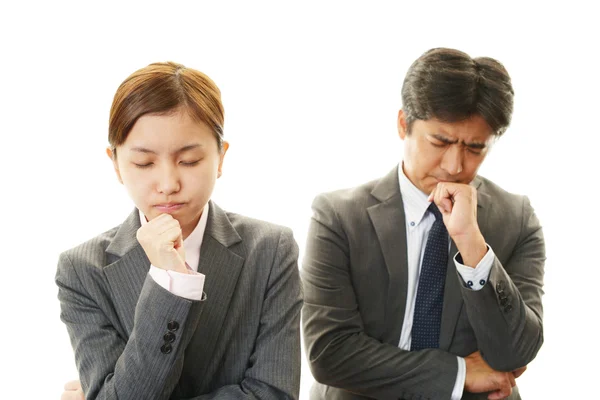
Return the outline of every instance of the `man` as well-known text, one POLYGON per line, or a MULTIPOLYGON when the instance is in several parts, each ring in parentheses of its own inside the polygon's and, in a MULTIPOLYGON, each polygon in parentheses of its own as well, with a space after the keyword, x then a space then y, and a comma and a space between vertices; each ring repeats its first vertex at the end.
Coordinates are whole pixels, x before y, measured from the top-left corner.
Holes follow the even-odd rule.
POLYGON ((500 63, 490 58, 473 58, 457 50, 439 48, 428 51, 413 63, 405 78, 402 90, 403 107, 398 116, 398 134, 404 142, 403 162, 384 177, 355 188, 319 195, 315 200, 301 276, 304 286, 303 330, 309 364, 317 382, 311 387, 311 399, 479 399, 520 398, 514 382, 536 355, 543 341, 541 304, 545 250, 541 227, 526 197, 510 194, 476 173, 495 139, 502 135, 510 123, 513 106, 513 91, 508 73, 500 63))

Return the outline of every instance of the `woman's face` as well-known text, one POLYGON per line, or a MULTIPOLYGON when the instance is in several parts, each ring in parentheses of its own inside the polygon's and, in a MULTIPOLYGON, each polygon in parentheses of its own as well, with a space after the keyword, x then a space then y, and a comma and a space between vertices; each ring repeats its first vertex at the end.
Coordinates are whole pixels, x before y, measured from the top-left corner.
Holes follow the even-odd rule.
POLYGON ((106 151, 113 161, 119 182, 123 183, 138 209, 150 220, 164 213, 169 213, 181 224, 184 239, 191 233, 197 224, 205 206, 210 199, 217 178, 221 176, 223 160, 229 144, 225 141, 221 152, 218 148, 217 141, 211 129, 204 123, 193 120, 184 108, 168 115, 146 115, 139 118, 123 144, 117 147, 115 159, 110 148, 106 151))

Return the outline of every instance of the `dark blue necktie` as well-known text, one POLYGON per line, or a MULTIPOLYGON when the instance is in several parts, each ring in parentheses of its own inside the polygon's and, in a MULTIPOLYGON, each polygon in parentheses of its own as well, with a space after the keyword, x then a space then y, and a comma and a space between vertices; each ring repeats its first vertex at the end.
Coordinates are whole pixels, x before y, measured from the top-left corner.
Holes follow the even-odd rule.
POLYGON ((439 347, 439 337, 444 294, 444 289, 448 258, 448 234, 441 213, 435 203, 431 203, 428 209, 429 212, 433 213, 436 219, 429 233, 423 258, 417 292, 411 338, 411 350, 417 350, 439 347))

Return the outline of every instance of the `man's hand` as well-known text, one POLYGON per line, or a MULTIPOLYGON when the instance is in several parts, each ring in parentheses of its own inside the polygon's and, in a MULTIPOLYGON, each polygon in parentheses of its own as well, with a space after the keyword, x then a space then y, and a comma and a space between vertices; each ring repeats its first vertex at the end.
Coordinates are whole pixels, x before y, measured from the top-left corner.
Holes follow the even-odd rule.
POLYGON ((525 366, 511 372, 513 373, 514 378, 517 378, 523 374, 527 368, 527 366, 525 366))
POLYGON ((469 185, 465 184, 446 182, 440 182, 429 196, 429 201, 433 201, 438 207, 442 214, 445 226, 452 239, 455 243, 462 257, 464 265, 475 268, 487 251, 487 247, 484 239, 480 231, 477 221, 477 192, 475 188, 469 185))
POLYGON ((526 370, 526 366, 511 372, 501 372, 493 370, 482 358, 478 350, 465 358, 466 366, 466 370, 465 391, 473 393, 491 392, 488 397, 489 400, 503 399, 507 397, 512 393, 512 389, 516 384, 515 380, 526 370))
POLYGON ((65 390, 61 396, 61 400, 85 400, 84 393, 81 386, 80 381, 76 380, 77 381, 71 381, 65 384, 64 389, 65 390))
POLYGON ((185 263, 185 252, 183 244, 182 230, 178 221, 169 214, 161 214, 138 229, 136 236, 149 259, 152 265, 158 268, 176 271, 182 273, 189 273, 185 263))

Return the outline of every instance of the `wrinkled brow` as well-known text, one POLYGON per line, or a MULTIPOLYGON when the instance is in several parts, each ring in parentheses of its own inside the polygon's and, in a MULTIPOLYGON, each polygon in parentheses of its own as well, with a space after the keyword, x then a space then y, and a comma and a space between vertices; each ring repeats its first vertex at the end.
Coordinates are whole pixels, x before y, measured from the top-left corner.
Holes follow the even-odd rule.
MULTIPOLYGON (((462 144, 467 147, 475 149, 483 149, 487 147, 487 143, 475 142, 470 142, 468 143, 464 141, 461 141, 462 144)), ((452 140, 444 136, 437 134, 430 134, 431 136, 440 141, 446 144, 455 144, 459 142, 459 140, 452 140)))

